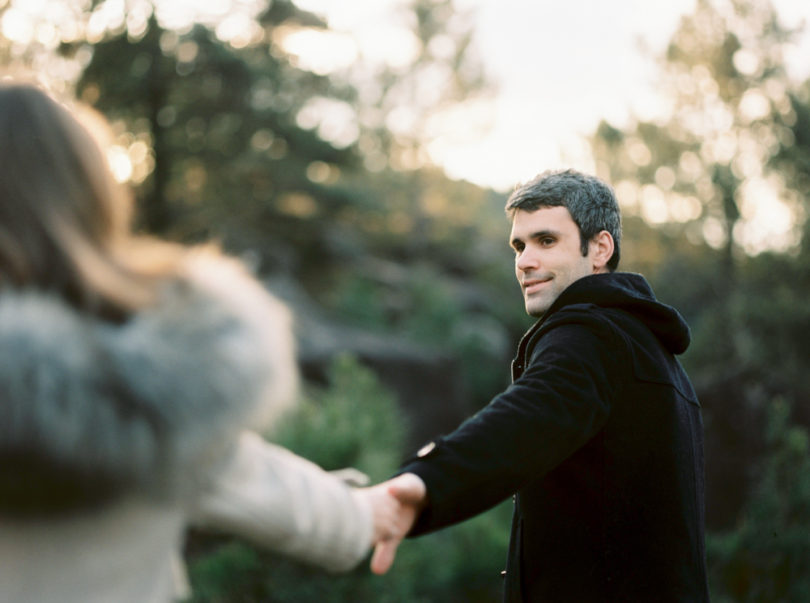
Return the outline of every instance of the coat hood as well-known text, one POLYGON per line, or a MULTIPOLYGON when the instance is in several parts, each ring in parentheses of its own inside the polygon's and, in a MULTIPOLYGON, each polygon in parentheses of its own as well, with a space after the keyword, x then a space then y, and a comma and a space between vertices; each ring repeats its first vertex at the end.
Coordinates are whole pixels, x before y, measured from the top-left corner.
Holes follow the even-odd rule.
POLYGON ((541 324, 550 316, 564 306, 580 303, 591 303, 604 308, 611 308, 626 311, 644 323, 672 354, 682 354, 688 347, 691 340, 690 328, 678 311, 674 308, 658 301, 647 281, 641 274, 617 272, 613 273, 590 275, 577 280, 562 293, 540 320, 541 324))
POLYGON ((10 506, 59 504, 59 497, 79 499, 104 498, 130 489, 174 494, 194 487, 211 464, 218 461, 241 429, 266 425, 293 399, 297 377, 290 319, 287 309, 272 297, 237 262, 209 252, 191 252, 180 275, 163 284, 158 303, 131 316, 124 324, 113 324, 79 312, 56 296, 34 291, 4 291, 0 296, 0 487, 0 498, 17 502, 0 503, 0 511, 10 506))

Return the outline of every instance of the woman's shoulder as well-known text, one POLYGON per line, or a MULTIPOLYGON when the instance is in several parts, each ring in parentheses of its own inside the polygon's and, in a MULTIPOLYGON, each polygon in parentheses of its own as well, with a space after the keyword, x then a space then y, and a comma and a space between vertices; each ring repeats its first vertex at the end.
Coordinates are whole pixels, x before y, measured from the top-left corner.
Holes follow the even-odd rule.
POLYGON ((244 379, 261 389, 264 413, 259 423, 265 424, 272 419, 292 401, 298 386, 298 375, 292 311, 278 298, 238 259, 208 248, 191 250, 181 264, 178 276, 167 287, 161 303, 143 316, 141 320, 171 323, 179 332, 180 337, 189 337, 187 344, 197 354, 205 355, 206 345, 211 345, 209 364, 216 364, 218 358, 229 365, 229 374, 242 374, 244 379))
POLYGON ((185 258, 176 276, 167 279, 155 303, 136 312, 122 323, 110 323, 71 307, 60 296, 34 291, 4 291, 0 296, 0 389, 4 397, 0 410, 0 448, 23 453, 36 441, 38 456, 46 466, 42 480, 58 479, 60 466, 81 475, 114 476, 116 482, 161 490, 191 487, 199 472, 228 446, 241 429, 265 425, 293 401, 298 380, 290 313, 239 261, 209 252, 192 253, 185 258))
POLYGON ((219 308, 224 312, 230 312, 247 322, 265 324, 270 320, 277 328, 290 329, 291 316, 287 306, 277 299, 249 269, 243 261, 208 247, 190 249, 179 266, 179 272, 176 278, 174 292, 178 293, 177 286, 194 300, 204 303, 209 303, 219 308))

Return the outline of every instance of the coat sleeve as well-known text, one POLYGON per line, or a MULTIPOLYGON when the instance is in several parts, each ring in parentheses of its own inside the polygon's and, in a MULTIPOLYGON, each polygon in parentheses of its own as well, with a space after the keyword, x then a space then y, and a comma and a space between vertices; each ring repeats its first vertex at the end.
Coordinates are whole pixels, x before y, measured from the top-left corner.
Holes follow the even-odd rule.
POLYGON ((367 501, 354 490, 316 465, 282 448, 269 443, 253 432, 243 432, 228 462, 214 476, 211 485, 197 502, 192 512, 191 523, 197 527, 236 534, 262 547, 335 572, 349 570, 358 564, 370 550, 373 530, 372 511, 367 501))
POLYGON ((410 534, 417 535, 465 520, 494 506, 517 491, 528 481, 542 477, 581 447, 600 430, 608 418, 617 387, 617 338, 608 324, 587 315, 570 314, 561 317, 540 336, 523 374, 483 409, 450 434, 424 447, 415 458, 401 467, 400 473, 413 472, 426 483, 428 503, 410 534))

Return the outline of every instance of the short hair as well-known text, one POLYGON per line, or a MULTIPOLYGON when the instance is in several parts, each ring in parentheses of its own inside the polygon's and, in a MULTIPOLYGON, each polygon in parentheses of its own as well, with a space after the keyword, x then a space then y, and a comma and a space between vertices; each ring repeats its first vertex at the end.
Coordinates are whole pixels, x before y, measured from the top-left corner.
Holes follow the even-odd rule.
POLYGON ((595 235, 604 230, 610 233, 614 241, 614 252, 607 264, 609 271, 615 271, 620 260, 621 216, 617 200, 613 190, 609 185, 597 178, 571 169, 543 172, 530 181, 517 187, 507 200, 505 210, 509 218, 513 219, 518 209, 532 212, 541 208, 562 206, 566 208, 579 229, 582 255, 587 256, 589 243, 595 235))

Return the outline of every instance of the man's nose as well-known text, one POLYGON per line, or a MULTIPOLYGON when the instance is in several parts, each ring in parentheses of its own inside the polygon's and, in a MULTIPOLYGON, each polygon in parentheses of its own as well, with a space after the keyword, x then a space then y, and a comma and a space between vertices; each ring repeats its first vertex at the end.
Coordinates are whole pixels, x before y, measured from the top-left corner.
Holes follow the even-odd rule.
POLYGON ((519 255, 516 260, 516 265, 517 269, 523 272, 534 270, 539 266, 539 259, 536 253, 531 248, 525 248, 519 255))

